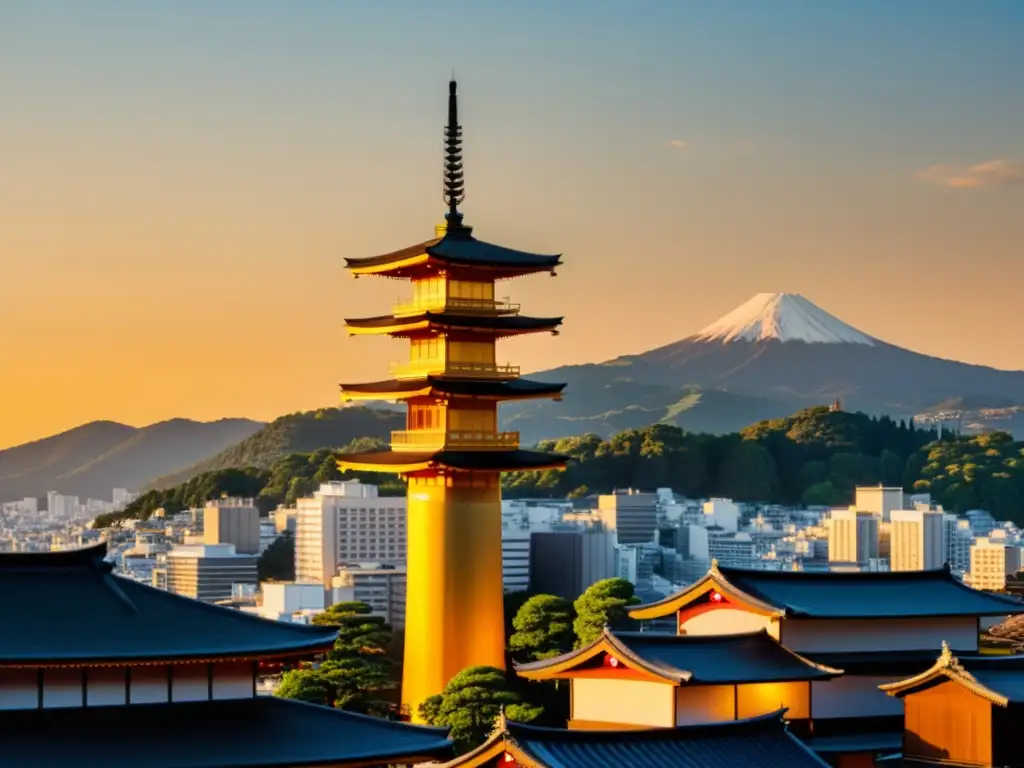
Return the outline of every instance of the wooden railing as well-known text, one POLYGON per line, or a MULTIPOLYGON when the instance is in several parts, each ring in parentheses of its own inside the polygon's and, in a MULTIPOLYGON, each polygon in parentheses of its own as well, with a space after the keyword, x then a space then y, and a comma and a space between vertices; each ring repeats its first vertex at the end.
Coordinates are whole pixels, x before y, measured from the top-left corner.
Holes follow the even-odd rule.
POLYGON ((505 379, 519 377, 520 367, 507 364, 479 363, 471 363, 450 361, 446 363, 443 359, 398 363, 392 363, 389 367, 390 373, 398 378, 417 378, 429 375, 448 375, 458 377, 477 378, 496 378, 505 379))
POLYGON ((445 311, 454 311, 508 314, 518 314, 520 310, 520 304, 502 300, 449 297, 434 299, 422 299, 399 303, 393 306, 393 312, 394 316, 411 315, 426 311, 440 312, 445 311))
POLYGON ((421 429, 415 430, 393 431, 391 435, 391 445, 393 450, 405 450, 410 451, 446 448, 455 449, 515 449, 519 447, 520 432, 454 431, 421 429))

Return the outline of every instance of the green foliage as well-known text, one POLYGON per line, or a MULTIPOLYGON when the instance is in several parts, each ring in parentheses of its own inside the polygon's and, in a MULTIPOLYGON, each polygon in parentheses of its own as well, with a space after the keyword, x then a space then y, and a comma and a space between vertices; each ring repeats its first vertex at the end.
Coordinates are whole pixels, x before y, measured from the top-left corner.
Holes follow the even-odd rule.
POLYGON ((260 582, 269 580, 288 581, 293 580, 295 576, 295 544, 293 534, 289 531, 284 531, 278 538, 274 540, 260 556, 257 565, 257 577, 260 582))
POLYGON ((338 627, 339 633, 333 649, 328 653, 328 659, 315 669, 307 668, 286 672, 275 695, 283 697, 326 703, 339 709, 381 716, 387 715, 392 706, 386 699, 386 694, 395 688, 394 665, 387 653, 392 640, 391 628, 381 617, 373 616, 370 606, 361 602, 346 602, 333 605, 326 611, 314 617, 313 624, 338 627))
POLYGON ((465 668, 451 679, 442 693, 431 697, 420 705, 420 715, 428 724, 450 727, 456 750, 460 754, 474 749, 485 741, 493 728, 496 719, 503 709, 508 719, 520 722, 531 722, 541 715, 541 708, 523 703, 519 694, 510 689, 504 672, 496 668, 483 666, 465 668))
POLYGON ((291 454, 307 454, 324 449, 340 449, 360 437, 381 441, 387 440, 391 430, 404 428, 405 415, 397 411, 354 407, 342 408, 328 408, 282 416, 239 443, 183 471, 157 479, 153 483, 155 487, 167 487, 183 483, 194 476, 225 468, 248 467, 270 469, 281 459, 291 454))
POLYGON ((606 625, 612 628, 621 627, 629 622, 627 607, 640 602, 634 592, 634 585, 622 578, 615 577, 597 582, 590 586, 574 603, 576 618, 573 625, 577 640, 577 646, 582 647, 596 640, 602 633, 606 625))
POLYGON ((961 513, 976 507, 990 510, 996 518, 1009 519, 1019 524, 1024 523, 1024 442, 1016 441, 1007 433, 996 432, 972 437, 962 437, 925 446, 912 457, 907 466, 917 470, 913 485, 913 491, 931 493, 933 498, 949 510, 961 513))
MULTIPOLYGON (((691 434, 664 423, 628 430, 605 441, 592 433, 539 444, 539 449, 568 455, 572 460, 565 472, 509 473, 503 479, 505 497, 566 496, 580 497, 592 493, 608 493, 619 487, 652 490, 664 486, 689 497, 723 496, 741 500, 799 504, 811 488, 810 499, 828 498, 830 504, 851 503, 854 485, 881 482, 902 485, 908 457, 938 438, 935 432, 917 429, 887 417, 873 418, 866 415, 812 407, 786 418, 760 422, 736 434, 718 436, 691 434)), ((920 477, 915 474, 907 488, 920 477)))
POLYGON ((509 639, 509 650, 516 661, 522 663, 551 658, 571 650, 575 639, 573 624, 574 616, 572 605, 564 599, 553 595, 542 594, 533 596, 522 605, 513 621, 514 632, 509 639))

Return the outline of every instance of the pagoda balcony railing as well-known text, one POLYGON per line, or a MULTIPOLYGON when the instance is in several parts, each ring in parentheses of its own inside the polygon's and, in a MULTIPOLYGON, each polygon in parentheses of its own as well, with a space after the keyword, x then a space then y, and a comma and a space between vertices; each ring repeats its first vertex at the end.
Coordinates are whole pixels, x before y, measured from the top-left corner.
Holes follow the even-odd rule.
POLYGON ((427 311, 441 312, 445 311, 476 312, 491 314, 518 314, 520 310, 520 304, 502 300, 449 297, 434 299, 422 299, 399 303, 393 306, 392 311, 395 316, 412 315, 427 311))
POLYGON ((451 361, 437 360, 423 360, 400 363, 394 363, 389 366, 389 372, 397 378, 419 378, 431 375, 448 375, 457 377, 474 378, 508 379, 518 377, 520 373, 520 367, 515 365, 487 363, 474 363, 451 361))
POLYGON ((445 448, 460 449, 515 449, 519 447, 520 432, 463 431, 436 429, 419 429, 415 430, 393 431, 391 435, 391 446, 393 450, 399 451, 403 450, 410 451, 445 448))

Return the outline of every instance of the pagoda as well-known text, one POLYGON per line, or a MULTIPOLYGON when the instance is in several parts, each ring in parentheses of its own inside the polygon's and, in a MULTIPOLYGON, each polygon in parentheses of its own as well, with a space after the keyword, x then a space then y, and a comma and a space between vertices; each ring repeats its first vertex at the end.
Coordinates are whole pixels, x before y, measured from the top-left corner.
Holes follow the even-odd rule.
POLYGON ((449 210, 433 239, 381 256, 345 260, 353 276, 377 276, 411 281, 412 297, 385 316, 345 320, 350 334, 382 334, 409 340, 409 361, 392 367, 392 379, 371 383, 341 385, 343 400, 400 400, 408 403, 407 429, 392 433, 390 450, 341 456, 340 469, 399 473, 408 481, 408 583, 403 690, 402 700, 415 720, 421 701, 441 691, 452 676, 471 664, 505 667, 500 506, 501 472, 564 468, 566 457, 520 449, 518 432, 499 431, 497 408, 500 401, 559 397, 565 385, 521 380, 516 366, 497 362, 496 341, 525 333, 557 332, 561 317, 534 318, 521 315, 519 305, 496 298, 496 281, 545 272, 554 275, 561 256, 528 253, 477 240, 458 208, 464 198, 461 127, 458 122, 456 81, 449 83, 448 122, 445 131, 444 196, 449 210))

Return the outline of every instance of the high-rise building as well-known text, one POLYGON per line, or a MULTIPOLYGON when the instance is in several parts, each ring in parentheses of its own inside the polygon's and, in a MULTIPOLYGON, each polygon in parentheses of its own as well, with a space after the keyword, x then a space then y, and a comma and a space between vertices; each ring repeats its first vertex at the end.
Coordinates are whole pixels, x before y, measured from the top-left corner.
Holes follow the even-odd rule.
POLYGON ((232 544, 203 545, 178 546, 166 553, 166 577, 168 590, 177 594, 209 602, 214 602, 231 598, 234 584, 257 584, 257 556, 249 554, 238 554, 232 544))
POLYGON ((360 566, 342 567, 332 580, 330 604, 344 602, 363 602, 371 607, 373 614, 384 618, 394 629, 403 629, 405 622, 407 584, 407 576, 405 568, 382 567, 378 564, 365 564, 360 566))
POLYGON ((260 529, 259 512, 253 499, 224 498, 207 502, 203 512, 203 543, 211 545, 222 544, 233 544, 237 554, 260 554, 260 529))
POLYGON ((945 562, 944 515, 942 511, 921 508, 913 510, 890 510, 891 535, 890 550, 890 570, 897 571, 930 570, 942 567, 945 562))
POLYGON ((544 532, 533 533, 531 537, 530 592, 556 595, 573 602, 593 583, 617 575, 618 563, 614 533, 595 530, 544 532))
POLYGON ((531 547, 531 534, 529 530, 503 529, 501 538, 502 556, 503 587, 505 592, 525 591, 529 589, 530 577, 531 547))
POLYGON ((341 566, 364 562, 372 562, 404 567, 406 559, 406 498, 379 496, 377 486, 351 481, 336 481, 322 484, 312 497, 299 499, 297 503, 295 545, 296 581, 321 584, 327 589, 341 566))
POLYGON ((896 487, 886 487, 880 485, 859 487, 855 488, 855 501, 854 505, 858 511, 867 512, 872 512, 878 515, 883 522, 889 522, 891 511, 904 509, 904 492, 902 488, 896 487))
POLYGON ((420 702, 441 691, 453 675, 469 665, 505 666, 501 534, 501 472, 563 468, 566 458, 519 448, 519 433, 499 430, 497 408, 500 401, 529 398, 558 398, 564 385, 519 380, 519 367, 497 362, 496 343, 499 339, 535 332, 557 333, 562 318, 521 316, 518 305, 496 297, 496 281, 540 273, 555 274, 561 256, 528 253, 477 240, 458 208, 463 198, 462 129, 458 123, 456 82, 449 84, 444 187, 448 211, 433 239, 376 257, 346 260, 353 276, 378 276, 412 281, 412 298, 383 316, 345 320, 350 334, 382 334, 409 340, 409 360, 393 369, 395 378, 382 382, 342 385, 343 399, 400 399, 408 403, 407 429, 392 433, 391 450, 342 456, 341 469, 396 472, 407 478, 409 523, 408 594, 402 701, 416 720, 420 702))
POLYGON ((1007 540, 1005 536, 989 536, 976 539, 970 548, 970 583, 973 588, 990 591, 999 591, 1005 589, 1007 575, 1017 573, 1021 567, 1021 553, 1020 546, 1007 540))
POLYGON ((606 530, 616 533, 618 544, 623 545, 643 544, 654 542, 657 523, 657 495, 653 493, 644 493, 631 490, 598 496, 598 516, 605 525, 606 530))
POLYGON ((879 513, 868 512, 852 507, 845 509, 833 509, 827 522, 829 530, 829 562, 864 565, 879 557, 879 513))

